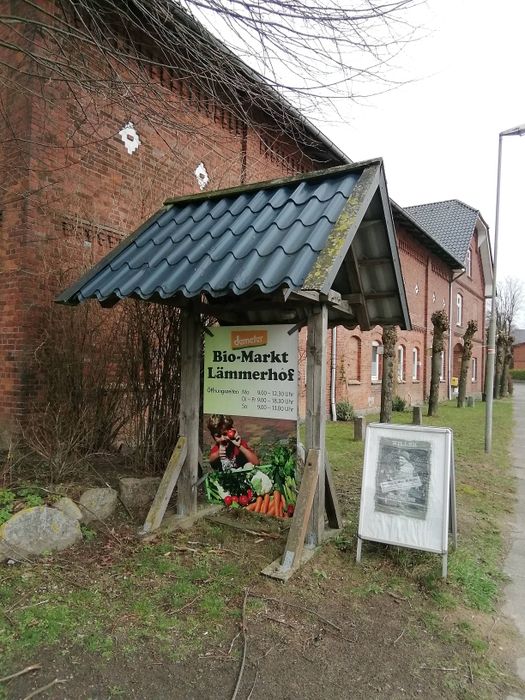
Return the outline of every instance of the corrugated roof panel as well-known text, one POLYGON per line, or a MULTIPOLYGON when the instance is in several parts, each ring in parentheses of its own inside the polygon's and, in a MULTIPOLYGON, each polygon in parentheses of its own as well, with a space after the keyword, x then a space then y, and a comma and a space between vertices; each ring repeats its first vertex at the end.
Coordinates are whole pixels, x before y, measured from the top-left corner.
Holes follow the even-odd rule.
POLYGON ((179 292, 191 298, 204 290, 217 297, 231 290, 240 295, 256 285, 266 294, 284 285, 299 289, 338 218, 360 175, 359 171, 252 191, 224 197, 194 202, 190 199, 173 204, 168 211, 164 211, 124 248, 110 259, 77 293, 78 300, 95 297, 102 301, 114 295, 121 297, 136 295, 146 299, 156 294, 167 298, 179 292))

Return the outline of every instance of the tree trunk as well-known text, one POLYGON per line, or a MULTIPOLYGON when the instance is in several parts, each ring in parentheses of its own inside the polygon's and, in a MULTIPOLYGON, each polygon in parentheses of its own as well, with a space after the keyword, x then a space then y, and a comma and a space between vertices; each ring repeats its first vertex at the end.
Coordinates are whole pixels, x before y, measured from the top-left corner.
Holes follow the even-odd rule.
POLYGON ((448 329, 448 317, 444 310, 433 312, 431 319, 434 328, 432 348, 431 375, 431 380, 429 398, 428 416, 433 416, 437 415, 439 398, 439 389, 441 369, 441 354, 444 350, 444 337, 445 333, 448 329))
POLYGON ((459 381, 457 405, 459 407, 464 407, 466 398, 466 390, 468 371, 472 354, 472 339, 477 331, 477 325, 476 321, 470 320, 468 323, 463 339, 464 339, 459 381))
POLYGON ((503 361, 501 379, 500 394, 503 399, 509 395, 510 366, 512 358, 512 346, 513 340, 512 336, 506 336, 503 351, 503 361))
POLYGON ((496 344, 495 372, 494 383, 494 398, 499 399, 501 395, 501 380, 503 368, 505 342, 500 332, 498 334, 496 344))
POLYGON ((383 362, 380 423, 390 423, 392 414, 392 405, 394 385, 394 368, 395 348, 397 340, 397 333, 395 327, 385 327, 383 330, 382 343, 383 341, 383 362))

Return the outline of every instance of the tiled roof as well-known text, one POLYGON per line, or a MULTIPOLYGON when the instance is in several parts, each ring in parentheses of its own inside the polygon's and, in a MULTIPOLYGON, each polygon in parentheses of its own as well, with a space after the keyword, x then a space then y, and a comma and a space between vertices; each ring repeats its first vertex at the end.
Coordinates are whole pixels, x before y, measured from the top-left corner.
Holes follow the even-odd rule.
POLYGON ((287 185, 241 192, 217 198, 190 197, 177 200, 156 214, 133 240, 127 239, 125 246, 114 254, 91 279, 81 286, 76 293, 77 301, 93 298, 103 301, 114 295, 123 298, 132 295, 147 299, 155 295, 165 299, 179 293, 191 298, 204 291, 216 297, 232 292, 239 295, 257 286, 262 293, 269 293, 284 285, 296 290, 300 289, 323 247, 361 173, 348 172, 337 176, 297 182, 287 185))
POLYGON ((455 199, 440 202, 404 207, 405 211, 434 238, 437 242, 457 260, 464 263, 477 220, 480 215, 479 211, 455 199))
POLYGON ((364 328, 388 322, 406 328, 410 322, 381 160, 375 160, 273 181, 171 199, 143 225, 56 299, 60 303, 77 304, 92 298, 108 306, 126 297, 157 301, 169 299, 175 304, 184 305, 184 299, 198 298, 202 293, 231 302, 233 297, 251 298, 284 289, 287 295, 309 291, 324 295, 338 293, 342 304, 332 306, 331 322, 342 322, 352 328, 358 321, 364 328))

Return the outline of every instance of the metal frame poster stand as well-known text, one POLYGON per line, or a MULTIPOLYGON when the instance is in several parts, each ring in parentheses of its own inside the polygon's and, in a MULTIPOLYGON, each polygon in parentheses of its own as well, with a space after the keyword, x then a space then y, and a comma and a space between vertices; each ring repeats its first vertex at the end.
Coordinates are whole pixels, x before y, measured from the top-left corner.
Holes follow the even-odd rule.
POLYGON ((362 557, 362 545, 365 540, 437 553, 442 556, 442 577, 446 578, 448 571, 448 556, 449 534, 451 535, 453 548, 457 548, 457 526, 453 434, 450 429, 378 424, 371 424, 367 429, 356 558, 359 563, 362 557), (428 453, 428 461, 425 465, 419 456, 419 470, 410 463, 410 473, 404 459, 405 473, 399 472, 391 477, 391 481, 384 480, 385 462, 394 459, 394 455, 405 455, 412 450, 414 454, 424 454, 423 444, 428 453), (403 493, 402 488, 409 489, 404 492, 424 494, 420 500, 424 505, 418 505, 415 498, 396 501, 396 494, 403 493), (419 478, 427 469, 428 482, 419 478), (432 512, 432 518, 428 516, 427 509, 432 512))

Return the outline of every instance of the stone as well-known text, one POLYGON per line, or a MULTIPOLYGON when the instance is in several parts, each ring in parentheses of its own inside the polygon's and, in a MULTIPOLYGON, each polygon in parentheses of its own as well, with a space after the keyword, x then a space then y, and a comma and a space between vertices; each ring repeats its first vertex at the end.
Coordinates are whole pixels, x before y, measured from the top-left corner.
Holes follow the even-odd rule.
POLYGON ((73 500, 68 497, 63 497, 52 506, 57 509, 69 517, 73 519, 78 521, 82 520, 83 515, 79 507, 73 500))
POLYGON ((161 482, 161 477, 147 477, 143 478, 119 478, 119 488, 121 500, 128 509, 133 510, 142 510, 151 505, 161 482))
POLYGON ((420 406, 415 406, 413 407, 413 411, 412 424, 415 425, 422 425, 422 407, 420 406))
POLYGON ((69 517, 59 510, 46 506, 37 506, 19 511, 0 527, 0 561, 12 559, 16 561, 25 560, 41 554, 66 549, 82 539, 82 534, 78 520, 69 517))
POLYGON ((108 487, 103 488, 94 488, 86 490, 81 496, 79 500, 79 504, 82 515, 82 522, 87 523, 99 520, 104 520, 112 515, 117 507, 118 495, 115 489, 108 487))

